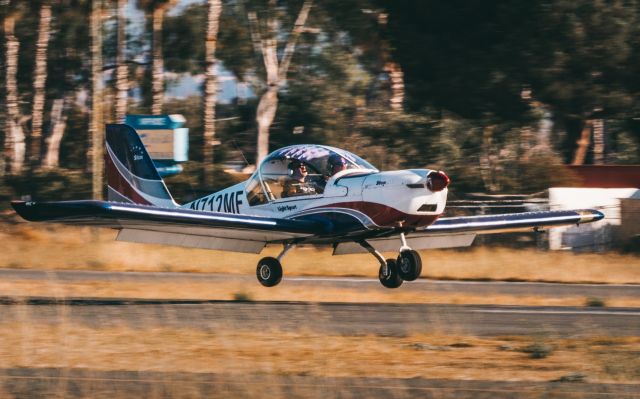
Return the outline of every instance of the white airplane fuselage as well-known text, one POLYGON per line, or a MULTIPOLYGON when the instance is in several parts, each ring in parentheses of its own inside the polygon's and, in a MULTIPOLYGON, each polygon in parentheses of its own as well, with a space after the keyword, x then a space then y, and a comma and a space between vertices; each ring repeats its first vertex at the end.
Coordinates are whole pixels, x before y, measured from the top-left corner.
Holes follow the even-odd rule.
POLYGON ((430 225, 444 212, 447 196, 447 187, 435 192, 427 188, 428 175, 433 170, 423 169, 404 170, 364 173, 359 170, 346 170, 335 175, 328 180, 322 194, 304 195, 274 199, 263 204, 249 205, 247 198, 247 185, 255 176, 246 181, 185 204, 182 208, 206 211, 281 218, 297 218, 317 214, 339 214, 358 222, 368 228, 381 227, 417 227, 430 225))

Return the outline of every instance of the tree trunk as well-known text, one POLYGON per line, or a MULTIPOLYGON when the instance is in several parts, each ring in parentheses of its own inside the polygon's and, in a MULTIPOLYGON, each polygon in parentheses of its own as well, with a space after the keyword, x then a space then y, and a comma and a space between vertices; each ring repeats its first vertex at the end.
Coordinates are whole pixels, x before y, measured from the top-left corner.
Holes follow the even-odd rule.
POLYGON ((164 6, 159 6, 153 10, 152 19, 153 56, 152 75, 152 105, 151 114, 158 115, 162 113, 164 90, 164 79, 162 45, 162 27, 165 8, 164 6))
POLYGON ((390 107, 392 111, 399 112, 403 110, 404 96, 405 92, 404 87, 404 75, 401 66, 397 62, 387 61, 384 67, 385 72, 388 74, 390 81, 390 107))
MULTIPOLYGON (((268 36, 261 38, 258 32, 259 26, 255 12, 249 13, 249 19, 254 46, 262 55, 267 75, 267 90, 262 96, 256 112, 256 120, 258 127, 256 166, 260 164, 269 152, 269 130, 276 114, 278 102, 278 93, 280 86, 286 82, 287 74, 297 41, 305 26, 313 1, 305 0, 298 15, 291 33, 288 39, 282 58, 279 63, 277 55, 277 22, 271 15, 266 23, 269 28, 268 36)), ((275 8, 275 1, 270 1, 269 6, 275 8)))
POLYGON ((593 149, 594 155, 593 164, 604 164, 604 151, 605 147, 604 128, 604 123, 603 119, 594 119, 593 122, 593 134, 594 147, 593 149))
POLYGON ((126 0, 117 0, 117 40, 116 71, 116 89, 117 93, 116 97, 115 118, 117 123, 124 123, 127 109, 128 81, 126 59, 126 35, 125 31, 126 23, 124 8, 127 2, 126 0))
POLYGON ((591 131, 593 123, 593 120, 587 120, 584 125, 582 130, 580 139, 576 142, 578 146, 575 152, 573 161, 571 165, 583 165, 586 159, 588 148, 590 144, 591 131))
POLYGON ((103 198, 103 167, 104 139, 103 122, 102 99, 103 91, 102 68, 102 0, 93 0, 90 23, 91 39, 91 101, 90 130, 91 144, 87 158, 91 165, 93 198, 98 200, 103 198))
POLYGON ((495 125, 491 125, 483 127, 483 142, 480 157, 480 173, 486 190, 491 193, 499 191, 499 187, 495 180, 493 167, 492 166, 492 149, 493 133, 495 129, 495 125))
POLYGON ((20 44, 14 33, 15 20, 15 16, 10 14, 5 17, 3 26, 6 45, 6 68, 5 75, 6 95, 5 148, 9 165, 9 173, 14 174, 19 174, 23 172, 25 157, 25 137, 23 128, 21 125, 21 115, 18 104, 18 92, 17 81, 18 57, 20 44))
POLYGON ((47 76, 47 53, 50 36, 51 14, 51 5, 49 1, 43 1, 40 11, 40 17, 38 35, 36 46, 36 52, 34 76, 33 82, 34 92, 32 107, 32 117, 30 162, 33 167, 37 167, 40 162, 42 138, 42 134, 45 100, 45 88, 47 76))
POLYGON ((269 87, 267 91, 262 96, 258 105, 256 119, 258 126, 257 156, 256 165, 259 165, 266 156, 267 156, 269 148, 269 130, 276 114, 278 102, 278 86, 273 85, 269 87))
POLYGON ((46 140, 46 151, 43 163, 43 167, 49 169, 57 168, 59 164, 60 145, 65 131, 67 118, 63 111, 65 107, 66 98, 54 100, 51 112, 51 133, 46 140))
POLYGON ((218 85, 216 68, 217 64, 217 60, 215 54, 216 49, 220 15, 222 10, 222 4, 220 0, 208 0, 208 6, 205 48, 205 62, 206 68, 205 75, 205 85, 204 89, 205 93, 203 116, 204 124, 203 161, 204 169, 204 183, 206 187, 212 187, 213 181, 215 125, 217 94, 218 85))

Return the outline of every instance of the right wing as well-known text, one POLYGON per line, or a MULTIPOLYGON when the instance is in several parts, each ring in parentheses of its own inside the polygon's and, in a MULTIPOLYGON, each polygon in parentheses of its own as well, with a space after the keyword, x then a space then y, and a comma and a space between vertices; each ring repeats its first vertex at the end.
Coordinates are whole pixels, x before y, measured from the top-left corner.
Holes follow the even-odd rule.
POLYGON ((568 225, 576 225, 598 221, 604 218, 604 214, 596 210, 590 209, 581 209, 579 210, 565 210, 517 213, 507 214, 468 216, 441 218, 431 225, 415 233, 422 234, 472 232, 478 234, 500 233, 537 230, 549 227, 568 225))
MULTIPOLYGON (((535 231, 550 227, 569 225, 577 225, 601 220, 604 216, 601 212, 591 209, 583 209, 579 210, 566 210, 487 215, 452 217, 440 218, 430 226, 408 233, 406 237, 409 246, 415 249, 427 249, 461 247, 471 245, 477 234, 484 234, 518 232, 535 231)), ((397 251, 399 247, 399 240, 396 234, 386 237, 367 240, 370 244, 380 251, 397 251)), ((335 255, 366 252, 358 243, 339 243, 334 250, 335 255)))

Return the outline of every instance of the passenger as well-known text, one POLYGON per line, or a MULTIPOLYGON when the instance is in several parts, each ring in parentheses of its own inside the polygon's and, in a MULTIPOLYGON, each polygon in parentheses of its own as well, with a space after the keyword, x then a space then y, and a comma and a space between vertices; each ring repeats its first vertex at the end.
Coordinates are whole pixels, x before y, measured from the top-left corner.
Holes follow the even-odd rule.
POLYGON ((328 162, 329 173, 328 178, 338 173, 339 172, 347 169, 347 163, 345 159, 341 156, 337 154, 334 154, 329 157, 328 162))
POLYGON ((317 194, 315 184, 307 181, 308 172, 305 164, 297 160, 292 160, 288 166, 288 174, 289 178, 284 182, 282 197, 317 194))

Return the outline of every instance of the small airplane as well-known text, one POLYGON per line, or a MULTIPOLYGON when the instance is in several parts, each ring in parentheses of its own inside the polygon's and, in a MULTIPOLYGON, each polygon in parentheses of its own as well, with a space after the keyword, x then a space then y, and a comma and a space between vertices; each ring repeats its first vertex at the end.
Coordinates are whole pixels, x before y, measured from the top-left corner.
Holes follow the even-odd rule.
POLYGON ((554 226, 588 223, 600 220, 605 216, 597 210, 587 209, 457 217, 441 217, 445 208, 450 178, 442 171, 419 169, 380 171, 365 160, 347 151, 324 145, 293 145, 274 151, 265 159, 248 180, 182 205, 174 201, 134 128, 124 124, 109 124, 106 128, 106 166, 108 201, 86 200, 47 202, 12 201, 12 207, 26 220, 112 228, 118 230, 117 241, 160 244, 259 254, 265 246, 273 244, 284 245, 278 257, 264 257, 257 263, 256 274, 261 285, 268 287, 278 285, 283 275, 281 260, 289 250, 300 244, 331 245, 334 256, 369 251, 380 263, 378 277, 384 287, 397 289, 403 282, 416 280, 422 272, 422 261, 417 249, 470 246, 477 234, 537 230, 554 226), (397 251, 397 258, 385 259, 380 252, 397 251))

